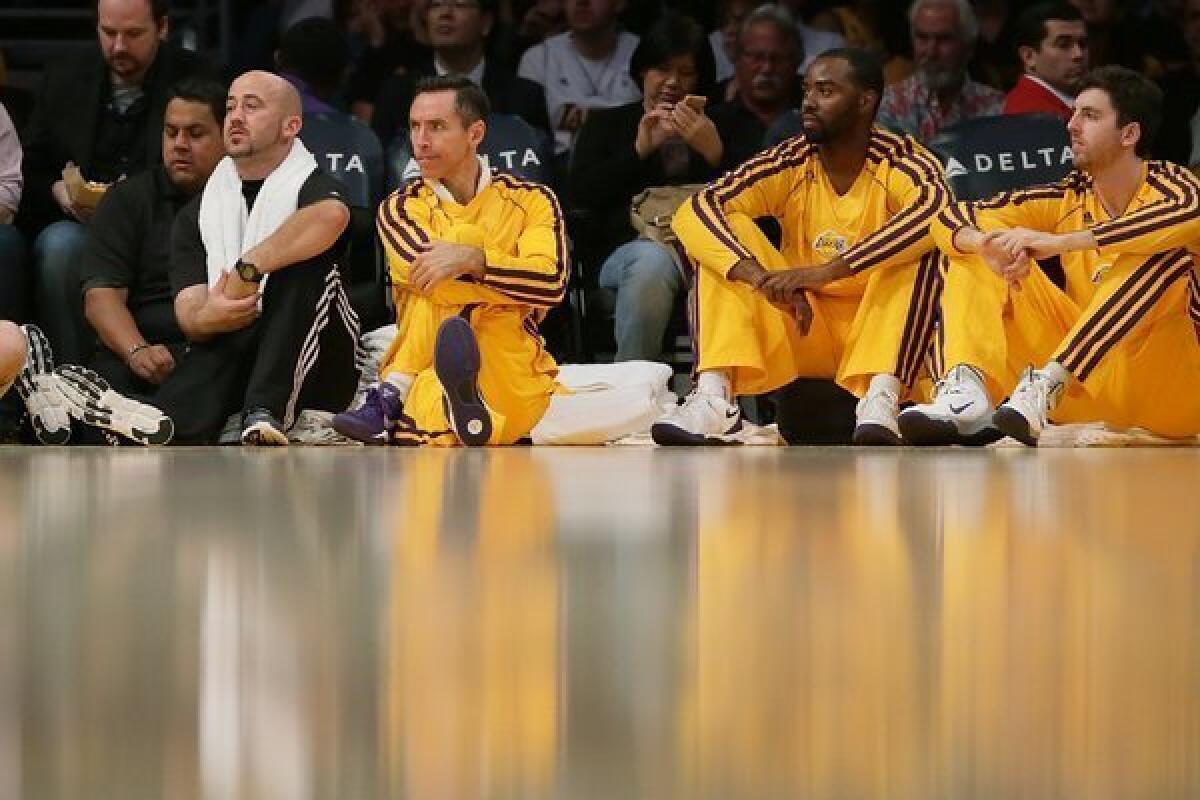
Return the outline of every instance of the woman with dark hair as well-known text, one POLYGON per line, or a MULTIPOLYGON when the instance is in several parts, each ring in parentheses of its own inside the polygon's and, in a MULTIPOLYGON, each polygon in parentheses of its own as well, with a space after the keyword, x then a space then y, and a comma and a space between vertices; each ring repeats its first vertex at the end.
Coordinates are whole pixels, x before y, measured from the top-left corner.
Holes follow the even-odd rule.
POLYGON ((599 271, 599 286, 616 292, 615 322, 616 360, 658 359, 662 352, 662 338, 684 280, 672 248, 651 239, 637 239, 630 220, 630 200, 645 188, 707 182, 715 177, 724 149, 715 125, 704 112, 702 99, 712 88, 715 70, 712 51, 702 28, 691 18, 668 14, 648 32, 632 56, 630 72, 641 88, 644 100, 611 109, 592 111, 580 132, 571 163, 568 188, 576 206, 592 211, 596 223, 584 234, 585 248, 596 260, 607 255, 599 271))

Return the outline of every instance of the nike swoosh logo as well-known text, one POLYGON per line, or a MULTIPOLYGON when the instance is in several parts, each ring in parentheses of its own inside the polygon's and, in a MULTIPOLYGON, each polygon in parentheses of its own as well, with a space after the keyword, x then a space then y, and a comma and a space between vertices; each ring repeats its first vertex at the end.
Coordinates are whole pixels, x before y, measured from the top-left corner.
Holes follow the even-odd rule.
POLYGON ((969 402, 961 406, 955 406, 951 404, 949 407, 952 413, 959 414, 971 407, 974 403, 969 402))
POLYGON ((739 414, 741 410, 734 408, 732 409, 728 409, 725 413, 726 418, 731 420, 736 418, 739 414))

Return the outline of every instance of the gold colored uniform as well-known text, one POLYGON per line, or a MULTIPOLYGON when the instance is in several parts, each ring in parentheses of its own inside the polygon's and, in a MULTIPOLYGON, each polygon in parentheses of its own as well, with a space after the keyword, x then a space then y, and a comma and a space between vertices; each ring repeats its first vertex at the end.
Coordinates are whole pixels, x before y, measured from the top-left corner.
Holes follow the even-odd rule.
POLYGON ((467 318, 478 340, 482 362, 478 386, 494 421, 490 444, 510 444, 527 435, 543 415, 556 388, 557 366, 536 329, 545 311, 561 302, 568 278, 568 254, 563 217, 556 196, 544 186, 496 172, 488 185, 464 206, 440 196, 422 178, 390 195, 380 207, 378 225, 399 307, 405 307, 401 328, 383 364, 381 378, 398 372, 417 376, 406 400, 399 435, 416 443, 455 444, 443 405, 442 389, 432 368, 434 343, 440 322, 455 314, 467 318), (409 284, 409 269, 421 246, 435 239, 483 248, 487 266, 481 282, 459 279, 443 282, 426 294, 417 294, 409 284))
POLYGON ((928 234, 929 223, 951 198, 938 161, 914 139, 875 128, 871 135, 866 163, 852 187, 842 196, 834 190, 819 158, 817 147, 800 135, 762 153, 699 192, 677 212, 672 225, 691 260, 697 263, 697 307, 694 318, 698 370, 729 370, 735 395, 765 393, 801 377, 834 378, 848 390, 862 396, 875 374, 895 374, 911 391, 931 344, 941 283, 940 256, 928 234), (852 266, 853 275, 807 293, 815 315, 808 335, 800 336, 793 318, 747 284, 728 280, 728 271, 742 259, 753 258, 767 270, 820 265, 840 256, 852 266), (782 247, 776 251, 753 221, 764 216, 776 217, 782 224, 782 247))
POLYGON ((987 201, 950 205, 933 225, 933 235, 950 260, 942 302, 942 361, 948 368, 963 363, 975 366, 984 374, 992 400, 997 401, 1012 392, 1024 367, 1055 360, 1076 378, 1051 418, 1058 423, 1102 421, 1122 428, 1141 427, 1169 437, 1200 433, 1200 348, 1196 328, 1200 315, 1193 256, 1200 251, 1200 183, 1181 167, 1165 162, 1145 162, 1142 182, 1124 215, 1111 217, 1094 191, 1091 177, 1076 170, 1057 183, 1001 194, 987 201), (992 271, 980 256, 970 256, 953 248, 953 233, 968 225, 985 232, 1019 226, 1058 234, 1091 228, 1100 249, 1067 254, 1056 260, 1061 267, 1060 287, 1046 274, 1054 260, 1032 267, 1029 276, 1013 287, 992 271))

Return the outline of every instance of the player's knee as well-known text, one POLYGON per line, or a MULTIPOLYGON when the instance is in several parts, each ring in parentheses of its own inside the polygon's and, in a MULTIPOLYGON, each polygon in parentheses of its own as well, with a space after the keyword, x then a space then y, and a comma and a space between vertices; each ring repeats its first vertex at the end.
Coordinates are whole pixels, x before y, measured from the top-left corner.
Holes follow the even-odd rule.
POLYGON ((0 321, 0 380, 10 378, 23 368, 26 352, 25 338, 17 325, 7 321, 0 321))

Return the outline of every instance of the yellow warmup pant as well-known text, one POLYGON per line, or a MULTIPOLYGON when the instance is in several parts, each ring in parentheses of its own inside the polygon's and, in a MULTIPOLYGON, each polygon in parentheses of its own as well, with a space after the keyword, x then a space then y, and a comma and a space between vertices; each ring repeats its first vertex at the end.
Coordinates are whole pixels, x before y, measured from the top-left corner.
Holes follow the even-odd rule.
MULTIPOLYGON (((698 270, 696 325, 697 370, 723 370, 730 373, 734 395, 760 394, 779 388, 799 377, 836 379, 839 385, 861 397, 875 374, 894 374, 911 393, 931 347, 941 285, 941 255, 935 250, 917 261, 838 282, 827 291, 808 292, 814 320, 807 335, 800 335, 793 315, 770 303, 762 294, 746 284, 729 280, 715 270, 702 267, 698 270), (837 291, 853 286, 852 281, 864 285, 862 293, 837 291)), ((793 268, 747 215, 733 213, 728 220, 739 242, 768 270, 793 268)))
POLYGON ((1054 359, 1076 378, 1050 418, 1056 423, 1103 422, 1120 428, 1141 427, 1164 436, 1178 437, 1200 433, 1200 345, 1195 324, 1188 311, 1193 279, 1191 258, 1180 250, 1143 260, 1120 258, 1100 280, 1087 303, 1080 305, 1054 284, 1036 264, 1019 286, 1011 287, 976 256, 950 260, 942 301, 942 363, 947 367, 970 363, 984 374, 991 399, 996 403, 1010 394, 1026 366, 1040 367, 1054 359))
POLYGON ((480 349, 481 367, 478 381, 481 394, 492 418, 493 428, 489 444, 512 444, 528 435, 541 418, 557 388, 557 365, 545 348, 528 307, 515 305, 499 292, 460 281, 446 281, 424 296, 409 291, 397 337, 385 359, 380 378, 398 373, 416 376, 405 403, 399 439, 407 435, 417 444, 458 445, 447 420, 442 388, 432 367, 436 335, 441 322, 453 315, 462 315, 472 326, 480 349))

